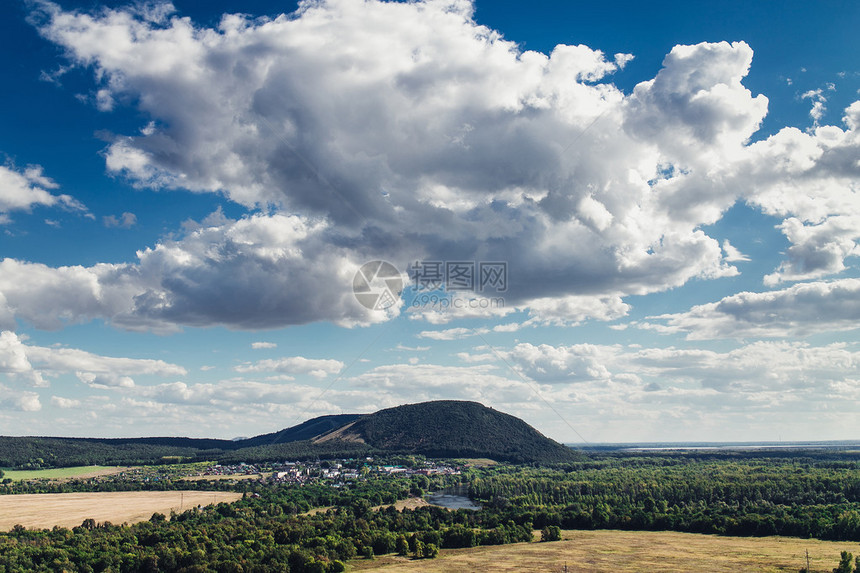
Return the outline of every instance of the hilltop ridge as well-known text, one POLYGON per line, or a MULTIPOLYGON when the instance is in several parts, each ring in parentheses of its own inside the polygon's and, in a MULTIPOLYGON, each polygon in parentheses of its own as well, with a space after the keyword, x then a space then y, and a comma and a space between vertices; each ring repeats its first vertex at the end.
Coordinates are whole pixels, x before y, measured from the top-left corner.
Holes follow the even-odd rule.
POLYGON ((575 456, 571 449, 548 438, 520 419, 485 406, 477 402, 447 400, 404 405, 386 409, 357 419, 348 429, 350 434, 357 436, 370 446, 384 451, 422 454, 431 457, 485 457, 503 461, 524 462, 536 461, 547 462, 571 461, 575 456))
POLYGON ((514 462, 556 463, 575 460, 578 456, 572 450, 546 437, 520 419, 475 402, 444 400, 403 405, 368 414, 345 414, 321 416, 279 431, 239 440, 229 440, 174 437, 120 438, 10 437, 0 437, 0 467, 45 467, 98 464, 148 464, 178 458, 185 460, 256 461, 271 459, 304 459, 318 457, 351 457, 367 454, 419 454, 431 457, 481 457, 514 462))

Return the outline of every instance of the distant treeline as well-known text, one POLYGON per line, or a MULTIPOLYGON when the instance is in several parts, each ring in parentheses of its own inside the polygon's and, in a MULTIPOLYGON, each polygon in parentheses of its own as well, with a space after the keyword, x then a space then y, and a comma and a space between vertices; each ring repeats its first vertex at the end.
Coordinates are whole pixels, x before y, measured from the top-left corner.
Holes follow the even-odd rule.
POLYGON ((0 467, 23 469, 34 469, 94 465, 138 465, 164 463, 174 463, 180 459, 187 462, 215 460, 223 463, 256 462, 280 459, 306 460, 321 457, 354 457, 372 449, 364 444, 333 441, 317 444, 307 441, 240 447, 242 443, 223 440, 198 440, 186 438, 91 439, 25 437, 0 437, 0 467))

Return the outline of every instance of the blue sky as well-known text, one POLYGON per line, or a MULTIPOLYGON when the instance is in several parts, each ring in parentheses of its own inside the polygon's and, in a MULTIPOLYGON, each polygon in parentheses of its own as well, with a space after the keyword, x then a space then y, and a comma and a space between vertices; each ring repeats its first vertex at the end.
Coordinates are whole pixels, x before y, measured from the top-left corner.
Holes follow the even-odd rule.
POLYGON ((860 69, 857 64, 860 7, 854 2, 599 3, 426 1, 409 4, 334 0, 296 4, 271 2, 5 3, 0 10, 0 82, 0 368, 0 435, 142 436, 166 434, 231 438, 273 431, 325 413, 360 412, 430 399, 469 399, 520 416, 554 439, 568 442, 856 439, 860 380, 858 240, 860 236, 860 69), (506 288, 414 293, 409 270, 462 262, 504 264, 506 288), (365 262, 390 261, 408 286, 394 305, 368 310, 353 296, 354 277, 365 262))

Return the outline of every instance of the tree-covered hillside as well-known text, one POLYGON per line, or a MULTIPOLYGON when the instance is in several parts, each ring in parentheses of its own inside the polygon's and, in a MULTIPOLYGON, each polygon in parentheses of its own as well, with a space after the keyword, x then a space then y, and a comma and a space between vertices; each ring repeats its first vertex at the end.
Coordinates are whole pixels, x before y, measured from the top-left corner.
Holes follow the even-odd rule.
POLYGON ((494 410, 476 402, 460 401, 434 401, 389 408, 361 418, 349 428, 349 432, 359 436, 368 444, 377 449, 390 452, 416 453, 434 457, 484 457, 503 461, 555 463, 573 461, 579 456, 569 448, 547 438, 518 418, 494 410))

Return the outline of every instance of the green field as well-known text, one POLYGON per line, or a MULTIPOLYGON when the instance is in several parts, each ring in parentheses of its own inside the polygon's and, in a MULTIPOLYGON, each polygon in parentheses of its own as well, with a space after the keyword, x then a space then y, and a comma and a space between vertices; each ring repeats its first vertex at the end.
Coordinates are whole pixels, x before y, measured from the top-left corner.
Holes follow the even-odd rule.
POLYGON ((17 481, 39 479, 63 479, 89 477, 95 477, 99 475, 106 475, 120 471, 126 468, 111 467, 109 466, 78 466, 76 467, 61 468, 38 470, 23 470, 3 469, 4 479, 8 478, 13 481, 17 481))

